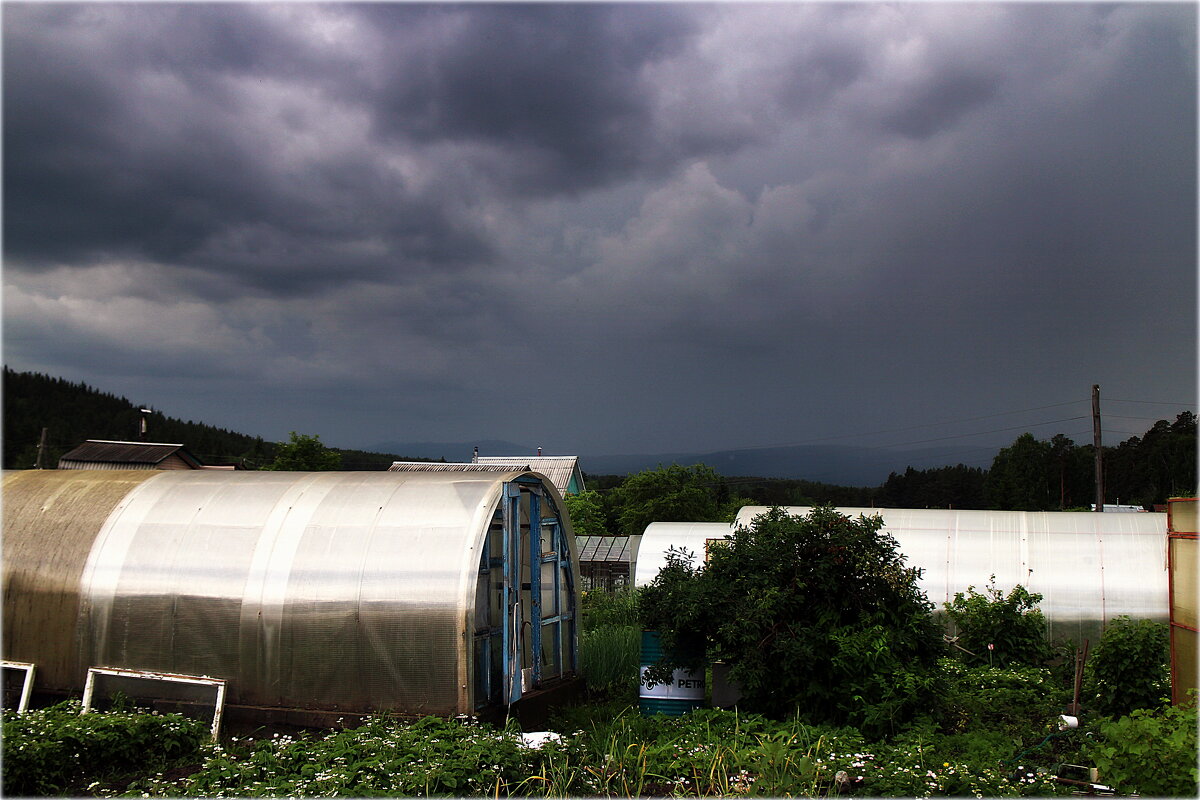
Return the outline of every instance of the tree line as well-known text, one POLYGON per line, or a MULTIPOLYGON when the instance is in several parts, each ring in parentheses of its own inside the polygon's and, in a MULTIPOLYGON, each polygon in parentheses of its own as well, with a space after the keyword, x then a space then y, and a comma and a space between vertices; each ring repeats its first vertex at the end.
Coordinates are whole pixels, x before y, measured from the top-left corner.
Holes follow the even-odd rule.
MULTIPOLYGON (((147 425, 146 441, 184 444, 189 451, 207 465, 233 465, 249 469, 270 469, 281 457, 290 464, 296 447, 305 452, 308 437, 292 438, 291 442, 278 443, 201 423, 176 419, 150 406, 150 413, 143 415, 140 409, 145 407, 87 385, 38 373, 14 371, 6 366, 3 370, 3 469, 27 469, 36 466, 42 430, 47 430, 42 466, 53 469, 63 455, 89 439, 138 442, 144 415, 147 425)), ((385 470, 396 460, 429 460, 404 456, 349 449, 335 449, 340 457, 338 468, 349 470, 385 470)))
MULTIPOLYGON (((988 469, 958 465, 893 473, 878 487, 848 487, 803 480, 723 476, 707 465, 663 466, 627 476, 585 475, 589 491, 570 501, 579 534, 606 535, 640 533, 650 521, 726 521, 743 505, 889 507, 1021 510, 1063 510, 1089 508, 1094 499, 1094 446, 1077 444, 1060 434, 1042 442, 1027 432, 999 451, 988 469)), ((128 400, 85 385, 31 372, 17 372, 4 367, 3 465, 6 470, 34 467, 42 428, 48 430, 42 465, 53 468, 63 454, 88 439, 137 440, 143 413, 128 400)), ((206 464, 232 464, 251 469, 306 469, 383 470, 396 460, 428 460, 397 455, 325 447, 317 437, 293 433, 289 442, 273 442, 200 423, 178 420, 153 409, 146 415, 150 441, 182 443, 206 464)), ((1153 507, 1171 497, 1196 493, 1196 415, 1185 410, 1172 421, 1160 420, 1144 434, 1103 449, 1105 501, 1153 507)))
MULTIPOLYGON (((833 506, 1043 511, 1090 510, 1094 499, 1094 445, 1078 445, 1061 434, 1041 442, 1027 432, 997 453, 989 469, 959 465, 893 473, 878 487, 846 487, 799 480, 723 477, 706 465, 664 466, 627 476, 584 476, 589 491, 567 500, 577 535, 637 535, 652 521, 731 521, 741 506, 833 506)), ((1185 410, 1172 422, 1160 419, 1146 434, 1103 449, 1105 502, 1138 505, 1148 510, 1174 496, 1192 496, 1197 490, 1197 415, 1185 410)))

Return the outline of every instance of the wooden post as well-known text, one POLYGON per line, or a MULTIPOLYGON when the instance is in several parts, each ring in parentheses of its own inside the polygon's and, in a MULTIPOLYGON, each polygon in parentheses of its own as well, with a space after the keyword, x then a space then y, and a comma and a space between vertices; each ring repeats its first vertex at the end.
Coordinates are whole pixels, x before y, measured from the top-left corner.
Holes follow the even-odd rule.
POLYGON ((1092 385, 1092 407, 1094 442, 1095 486, 1095 512, 1104 512, 1104 489, 1101 420, 1100 415, 1100 385, 1092 385))
POLYGON ((1075 660, 1075 671, 1074 682, 1073 701, 1070 706, 1070 713, 1074 716, 1078 716, 1081 709, 1081 692, 1084 672, 1089 650, 1089 640, 1085 638, 1082 648, 1076 647, 1075 660))

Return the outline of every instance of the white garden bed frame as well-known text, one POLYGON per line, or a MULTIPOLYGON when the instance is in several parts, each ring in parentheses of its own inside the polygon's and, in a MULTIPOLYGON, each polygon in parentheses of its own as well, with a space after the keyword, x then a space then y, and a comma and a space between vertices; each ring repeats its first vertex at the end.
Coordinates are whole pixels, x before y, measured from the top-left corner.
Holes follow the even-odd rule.
POLYGON ((90 713, 96 675, 186 684, 210 686, 216 688, 216 696, 213 720, 211 726, 212 741, 217 742, 222 718, 226 689, 226 680, 208 677, 137 670, 94 667, 88 669, 83 698, 83 714, 90 713))
POLYGON ((24 672, 24 679, 20 698, 17 709, 18 714, 22 713, 27 710, 33 687, 34 682, 35 664, 26 662, 19 662, 4 660, 0 664, 4 670, 16 670, 24 672))

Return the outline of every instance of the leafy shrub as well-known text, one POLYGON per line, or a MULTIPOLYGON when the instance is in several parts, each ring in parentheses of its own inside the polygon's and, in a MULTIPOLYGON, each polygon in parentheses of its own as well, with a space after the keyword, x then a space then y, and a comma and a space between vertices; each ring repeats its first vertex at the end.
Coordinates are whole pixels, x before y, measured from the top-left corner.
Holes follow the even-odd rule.
POLYGON ((581 610, 582 630, 587 631, 606 626, 641 626, 638 608, 638 593, 631 589, 608 591, 601 589, 596 589, 581 592, 581 610))
POLYGON ((698 464, 687 467, 673 464, 629 475, 610 495, 608 501, 616 511, 619 532, 628 535, 640 535, 650 523, 669 521, 728 521, 728 509, 722 506, 721 497, 722 479, 710 466, 698 464))
POLYGON ((954 733, 969 731, 998 731, 1010 738, 1045 731, 1049 722, 1055 719, 1065 699, 1054 685, 1053 676, 1048 668, 1013 666, 1006 668, 982 666, 970 667, 950 659, 944 659, 941 663, 947 677, 946 688, 942 698, 941 713, 945 730, 954 733))
POLYGON ((603 498, 598 491, 584 491, 576 494, 568 494, 563 497, 572 525, 573 531, 577 537, 590 536, 611 536, 607 525, 603 498))
POLYGON ((1158 707, 1170 694, 1170 660, 1169 629, 1167 624, 1148 620, 1132 620, 1127 617, 1118 617, 1108 625, 1087 663, 1084 676, 1085 705, 1092 711, 1107 716, 1122 716, 1136 709, 1158 707))
MULTIPOLYGON (((798 707, 809 720, 819 724, 856 725, 869 737, 884 735, 932 707, 939 688, 938 657, 944 652, 941 627, 932 616, 932 607, 917 585, 919 570, 905 567, 894 538, 880 532, 880 517, 851 519, 825 506, 804 517, 793 517, 778 507, 756 518, 749 528, 736 528, 727 541, 708 550, 708 564, 694 568, 684 553, 669 553, 666 565, 641 597, 644 624, 661 633, 664 653, 682 653, 694 642, 707 642, 707 658, 730 664, 730 677, 742 690, 742 708, 778 717, 790 716, 798 707)), ((655 671, 663 677, 672 665, 663 663, 655 671)))
MULTIPOLYGON (((1046 619, 1037 606, 1043 595, 1028 592, 1023 586, 1018 585, 1006 595, 996 588, 994 574, 982 594, 973 586, 969 587, 967 593, 957 592, 953 601, 945 605, 946 614, 953 622, 957 631, 959 647, 974 654, 968 658, 977 663, 1002 666, 1013 664, 1042 666, 1052 653, 1046 638, 1046 619)), ((967 657, 963 650, 955 649, 957 656, 967 657)))
POLYGON ((149 769, 197 752, 210 733, 205 723, 172 714, 142 713, 134 711, 98 712, 82 715, 80 701, 65 701, 48 708, 17 714, 5 710, 3 725, 3 793, 7 795, 48 795, 84 787, 90 781, 98 781, 123 772, 149 769))
POLYGON ((1195 705, 1136 710, 1121 719, 1103 721, 1098 725, 1100 739, 1089 746, 1087 753, 1099 770, 1101 780, 1123 794, 1136 793, 1152 796, 1182 796, 1195 797, 1199 794, 1197 760, 1197 713, 1195 705))

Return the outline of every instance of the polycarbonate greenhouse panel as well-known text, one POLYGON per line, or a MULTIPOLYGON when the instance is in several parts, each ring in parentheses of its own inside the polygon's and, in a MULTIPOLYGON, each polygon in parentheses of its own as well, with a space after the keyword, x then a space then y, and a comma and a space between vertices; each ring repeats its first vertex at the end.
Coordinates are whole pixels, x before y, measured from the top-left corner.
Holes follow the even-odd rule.
MULTIPOLYGON (((920 585, 937 610, 973 585, 981 593, 994 574, 996 588, 1006 593, 1019 584, 1044 596, 1039 606, 1049 622, 1051 639, 1096 640, 1103 625, 1120 615, 1164 621, 1168 620, 1168 590, 1166 564, 1166 514, 1154 513, 1039 512, 841 507, 836 510, 851 517, 880 515, 884 532, 894 537, 908 565, 923 569, 920 585)), ((768 508, 747 506, 738 512, 734 525, 745 525, 768 508)), ((805 507, 787 507, 789 514, 807 514, 812 509, 805 507)))
POLYGON ((379 473, 307 473, 264 472, 235 477, 219 473, 166 473, 138 488, 104 526, 83 578, 87 664, 114 664, 152 670, 231 676, 231 696, 240 704, 302 708, 365 709, 397 706, 443 713, 468 708, 465 642, 469 600, 473 612, 479 541, 497 500, 502 481, 495 476, 396 476, 379 473))
MULTIPOLYGON (((1019 584, 1044 596, 1039 606, 1048 619, 1050 637, 1097 641, 1101 626, 1119 615, 1166 621, 1168 617, 1168 590, 1166 564, 1166 514, 1156 513, 1023 512, 924 509, 837 508, 839 512, 851 517, 880 515, 883 520, 883 532, 894 537, 907 565, 922 569, 919 584, 937 610, 973 585, 981 593, 994 574, 996 588, 1006 593, 1019 584)), ((685 546, 703 560, 706 544, 732 530, 723 523, 655 523, 645 529, 635 571, 635 586, 647 585, 664 565, 668 546, 685 546)), ((733 525, 748 526, 755 516, 769 511, 769 507, 743 507, 733 525)), ((787 507, 788 513, 802 515, 812 511, 807 507, 787 507)))
POLYGON ((709 540, 720 540, 726 538, 730 532, 730 525, 726 523, 698 522, 656 522, 648 525, 641 537, 634 569, 634 586, 643 586, 652 582, 666 562, 668 547, 683 548, 694 556, 693 564, 698 565, 704 561, 709 540))
POLYGON ((77 690, 83 685, 75 650, 79 615, 79 583, 95 538, 104 521, 134 487, 160 474, 147 471, 124 471, 22 470, 3 473, 3 654, 6 659, 37 664, 37 686, 59 691, 77 690))

